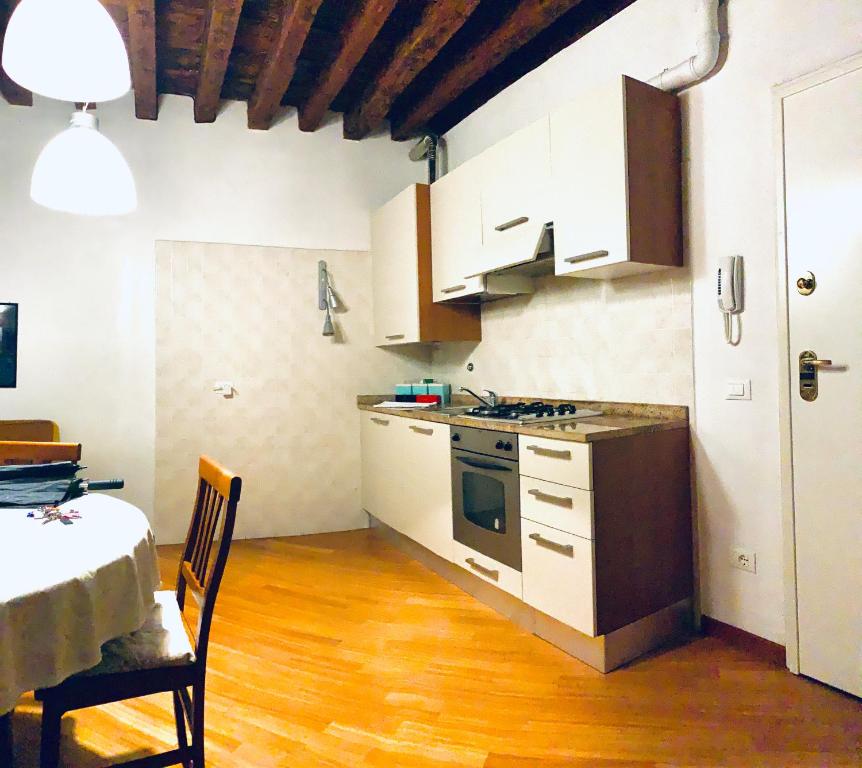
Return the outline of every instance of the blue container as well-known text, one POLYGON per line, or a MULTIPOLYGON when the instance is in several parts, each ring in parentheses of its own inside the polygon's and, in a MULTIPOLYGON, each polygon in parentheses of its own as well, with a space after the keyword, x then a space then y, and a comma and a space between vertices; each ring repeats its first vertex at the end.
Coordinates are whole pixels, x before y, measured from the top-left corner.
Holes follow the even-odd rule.
POLYGON ((437 382, 434 382, 427 385, 428 387, 428 394, 440 396, 442 405, 448 405, 451 400, 451 385, 437 382))

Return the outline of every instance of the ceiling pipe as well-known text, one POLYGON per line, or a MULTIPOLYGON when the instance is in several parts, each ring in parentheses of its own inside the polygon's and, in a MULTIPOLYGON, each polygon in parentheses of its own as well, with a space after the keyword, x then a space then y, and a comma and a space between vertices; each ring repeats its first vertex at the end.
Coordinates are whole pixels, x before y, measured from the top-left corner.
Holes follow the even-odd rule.
POLYGON ((695 55, 672 67, 666 69, 651 79, 648 83, 666 91, 677 91, 701 81, 713 71, 718 63, 721 41, 718 10, 720 0, 696 0, 698 17, 698 36, 695 55))

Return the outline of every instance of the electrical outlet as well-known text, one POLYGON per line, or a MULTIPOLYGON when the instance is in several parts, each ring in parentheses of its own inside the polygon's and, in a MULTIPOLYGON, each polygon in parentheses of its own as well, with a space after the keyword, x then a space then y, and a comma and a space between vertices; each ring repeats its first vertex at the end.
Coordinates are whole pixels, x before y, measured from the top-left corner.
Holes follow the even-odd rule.
POLYGON ((732 556, 731 565, 736 568, 752 573, 756 573, 756 553, 752 551, 739 547, 735 547, 732 552, 732 556))

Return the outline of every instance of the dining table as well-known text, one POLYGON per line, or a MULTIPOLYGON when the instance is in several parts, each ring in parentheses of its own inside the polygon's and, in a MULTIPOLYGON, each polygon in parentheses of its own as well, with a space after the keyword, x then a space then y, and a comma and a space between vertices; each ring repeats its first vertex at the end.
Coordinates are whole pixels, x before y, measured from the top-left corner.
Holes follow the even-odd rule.
POLYGON ((154 536, 147 518, 139 508, 116 497, 92 493, 61 504, 57 513, 45 517, 42 509, 0 508, 0 766, 12 766, 12 711, 22 693, 54 686, 71 676, 91 668, 101 661, 101 646, 109 640, 141 628, 154 606, 154 593, 160 583, 154 536))

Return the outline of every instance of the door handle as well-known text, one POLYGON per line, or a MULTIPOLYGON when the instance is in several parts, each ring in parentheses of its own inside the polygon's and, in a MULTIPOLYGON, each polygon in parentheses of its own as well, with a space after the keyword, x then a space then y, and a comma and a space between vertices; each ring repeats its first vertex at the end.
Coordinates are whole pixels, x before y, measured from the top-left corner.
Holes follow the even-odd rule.
POLYGON ((453 286, 441 289, 441 292, 445 294, 452 293, 462 290, 466 288, 466 284, 461 284, 453 286))
POLYGON ((373 417, 372 416, 371 421, 374 423, 379 425, 386 426, 389 424, 389 420, 373 417))
POLYGON ((410 425, 409 429, 419 434, 428 435, 433 435, 433 428, 425 428, 413 425, 410 425))
POLYGON ((567 460, 571 460, 572 456, 571 451, 567 450, 556 450, 547 448, 537 445, 526 446, 527 450, 533 451, 535 454, 553 458, 557 458, 567 460))
POLYGON ((388 340, 393 340, 402 339, 404 338, 404 334, 395 334, 391 335, 387 335, 384 337, 388 340))
POLYGON ((511 220, 495 226, 495 231, 502 232, 507 230, 521 225, 529 221, 529 217, 525 216, 521 216, 511 220))
POLYGON ((530 489, 527 494, 534 496, 537 500, 571 509, 573 506, 573 499, 569 497, 560 497, 544 493, 538 489, 530 489))
POLYGON ((494 471, 511 472, 512 468, 506 466, 480 461, 459 456, 456 457, 456 460, 472 468, 489 470, 494 471))
POLYGON ((563 260, 565 263, 572 264, 581 261, 608 256, 610 252, 604 250, 594 252, 576 255, 564 258, 563 260))
POLYGON ((573 545, 565 545, 546 538, 537 532, 529 535, 530 539, 536 542, 537 545, 547 548, 569 557, 574 557, 574 549, 573 545))
POLYGON ((499 571, 497 570, 487 568, 476 562, 474 558, 470 557, 471 558, 466 558, 465 562, 474 570, 482 575, 495 581, 499 581, 499 571))
POLYGON ((832 366, 833 364, 832 360, 818 358, 817 354, 812 350, 806 350, 800 353, 798 362, 799 392, 801 398, 807 402, 811 402, 817 399, 819 391, 818 376, 818 372, 821 368, 832 366))

